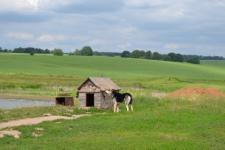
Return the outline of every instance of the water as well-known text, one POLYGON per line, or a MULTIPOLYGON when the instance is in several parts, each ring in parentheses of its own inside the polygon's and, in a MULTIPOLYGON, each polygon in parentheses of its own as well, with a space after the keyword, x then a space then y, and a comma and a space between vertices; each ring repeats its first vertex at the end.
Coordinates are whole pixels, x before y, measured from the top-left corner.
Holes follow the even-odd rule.
POLYGON ((11 100, 4 99, 0 99, 0 109, 12 109, 16 108, 29 107, 44 106, 51 106, 55 105, 55 102, 53 101, 49 101, 33 100, 17 99, 9 99, 11 100))

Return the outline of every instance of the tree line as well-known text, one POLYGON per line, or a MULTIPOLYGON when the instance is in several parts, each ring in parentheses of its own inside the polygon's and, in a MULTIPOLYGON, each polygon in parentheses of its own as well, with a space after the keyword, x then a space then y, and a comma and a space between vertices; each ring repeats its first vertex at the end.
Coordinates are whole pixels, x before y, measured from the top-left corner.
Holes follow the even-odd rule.
POLYGON ((121 57, 128 58, 140 58, 144 59, 161 60, 167 61, 180 62, 186 62, 196 64, 200 64, 200 58, 202 57, 195 55, 184 55, 177 53, 173 53, 173 52, 166 54, 161 54, 157 52, 148 51, 140 50, 135 50, 131 52, 127 51, 123 51, 121 54, 121 57))
POLYGON ((0 46, 0 52, 16 53, 33 53, 46 54, 50 54, 51 52, 51 50, 47 49, 35 48, 31 47, 23 48, 22 47, 16 48, 12 50, 8 49, 2 49, 0 46))
MULTIPOLYGON (((221 56, 209 56, 189 55, 184 55, 177 53, 173 53, 173 52, 166 54, 161 54, 157 52, 153 52, 149 50, 148 51, 142 50, 125 51, 121 52, 123 53, 117 52, 105 52, 93 51, 93 49, 89 46, 84 46, 84 47, 80 49, 76 49, 76 50, 67 54, 71 55, 90 56, 111 56, 109 57, 119 56, 125 58, 138 58, 143 59, 160 60, 178 62, 186 62, 196 64, 200 64, 200 60, 225 60, 225 58, 221 56)), ((47 49, 35 48, 31 47, 23 48, 22 47, 16 48, 12 50, 8 49, 2 49, 0 46, 0 52, 15 53, 29 53, 30 55, 39 54, 52 54, 56 56, 60 56, 64 55, 64 51, 62 49, 56 48, 52 50, 47 49)))
POLYGON ((58 56, 62 56, 64 53, 62 49, 60 49, 56 48, 52 50, 46 49, 37 48, 29 47, 23 48, 21 47, 13 49, 14 50, 8 49, 2 49, 0 46, 0 52, 7 53, 26 53, 31 55, 40 54, 52 54, 58 56))

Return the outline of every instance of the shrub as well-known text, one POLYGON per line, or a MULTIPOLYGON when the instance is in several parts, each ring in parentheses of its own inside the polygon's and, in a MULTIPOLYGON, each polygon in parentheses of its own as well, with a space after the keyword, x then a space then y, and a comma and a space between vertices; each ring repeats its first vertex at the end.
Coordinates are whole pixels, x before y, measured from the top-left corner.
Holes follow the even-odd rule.
POLYGON ((63 50, 61 49, 54 49, 53 51, 53 55, 56 56, 63 56, 63 50))

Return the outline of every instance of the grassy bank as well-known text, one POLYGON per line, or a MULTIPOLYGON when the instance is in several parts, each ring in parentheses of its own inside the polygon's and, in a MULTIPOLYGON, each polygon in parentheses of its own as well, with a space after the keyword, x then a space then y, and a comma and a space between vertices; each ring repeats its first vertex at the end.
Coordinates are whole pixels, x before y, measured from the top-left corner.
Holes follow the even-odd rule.
POLYGON ((77 120, 66 121, 46 122, 39 125, 16 128, 22 132, 22 137, 18 140, 14 139, 11 137, 6 137, 0 140, 1 149, 5 149, 9 150, 14 149, 22 150, 35 149, 58 149, 60 150, 65 149, 69 150, 76 149, 87 149, 91 150, 98 149, 129 149, 133 150, 138 149, 167 149, 188 149, 186 150, 197 149, 221 150, 225 149, 225 134, 224 129, 225 105, 225 101, 221 100, 201 100, 197 101, 163 100, 141 97, 136 97, 135 112, 126 113, 123 107, 121 114, 108 112, 105 114, 99 114, 77 120), (38 137, 33 137, 31 133, 35 131, 35 128, 44 128, 42 136, 38 137))

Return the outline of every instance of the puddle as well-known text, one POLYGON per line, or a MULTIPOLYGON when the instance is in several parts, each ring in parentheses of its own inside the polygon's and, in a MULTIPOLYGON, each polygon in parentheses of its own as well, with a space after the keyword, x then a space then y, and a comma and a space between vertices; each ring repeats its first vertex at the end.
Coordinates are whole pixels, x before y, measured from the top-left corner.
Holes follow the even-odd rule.
POLYGON ((19 99, 0 99, 0 109, 12 109, 17 108, 28 107, 43 106, 51 106, 55 105, 55 102, 54 101, 46 100, 48 101, 44 100, 46 101, 42 100, 35 100, 19 99))

